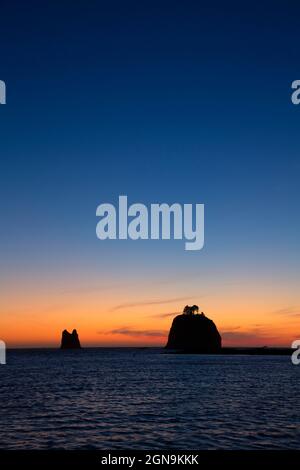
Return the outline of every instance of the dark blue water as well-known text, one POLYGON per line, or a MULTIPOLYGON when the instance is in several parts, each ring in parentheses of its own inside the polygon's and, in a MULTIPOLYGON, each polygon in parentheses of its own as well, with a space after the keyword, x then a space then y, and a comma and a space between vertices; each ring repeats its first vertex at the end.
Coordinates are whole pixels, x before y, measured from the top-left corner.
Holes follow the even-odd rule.
POLYGON ((262 356, 213 356, 164 354, 158 349, 87 349, 79 351, 33 350, 8 351, 7 365, 0 366, 1 385, 0 418, 0 449, 132 449, 275 449, 300 448, 300 366, 292 366, 290 357, 262 356))

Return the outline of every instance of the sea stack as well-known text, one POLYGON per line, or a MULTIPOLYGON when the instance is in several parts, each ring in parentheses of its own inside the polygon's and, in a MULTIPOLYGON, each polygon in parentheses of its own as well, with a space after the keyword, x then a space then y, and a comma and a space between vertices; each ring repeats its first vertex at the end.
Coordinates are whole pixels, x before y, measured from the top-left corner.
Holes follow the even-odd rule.
POLYGON ((81 347, 77 331, 75 329, 70 333, 66 330, 65 329, 62 333, 61 345, 61 349, 80 349, 81 347))
POLYGON ((221 337, 214 322, 205 316, 203 312, 198 313, 199 309, 195 304, 192 307, 188 306, 185 307, 182 314, 175 317, 170 330, 166 349, 173 349, 185 352, 208 353, 217 353, 221 351, 221 337))

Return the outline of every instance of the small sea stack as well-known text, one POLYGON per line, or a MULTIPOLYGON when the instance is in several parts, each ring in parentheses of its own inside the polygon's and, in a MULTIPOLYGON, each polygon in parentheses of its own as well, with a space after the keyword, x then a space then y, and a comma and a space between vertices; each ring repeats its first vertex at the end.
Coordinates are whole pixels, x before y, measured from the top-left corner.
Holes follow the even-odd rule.
POLYGON ((75 328, 70 334, 67 330, 62 331, 61 345, 61 349, 80 349, 81 347, 77 331, 75 328))
POLYGON ((169 334, 166 349, 170 349, 179 350, 183 352, 208 353, 217 353, 221 352, 221 337, 215 324, 211 319, 207 318, 203 312, 198 313, 199 309, 198 306, 194 305, 185 307, 182 314, 175 317, 172 324, 169 334))

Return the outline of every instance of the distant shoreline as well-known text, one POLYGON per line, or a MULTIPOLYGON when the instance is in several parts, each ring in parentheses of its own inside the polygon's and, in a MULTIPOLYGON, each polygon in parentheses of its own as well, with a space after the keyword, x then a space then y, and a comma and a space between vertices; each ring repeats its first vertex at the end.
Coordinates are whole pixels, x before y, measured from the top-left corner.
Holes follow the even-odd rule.
POLYGON ((290 355, 294 352, 294 349, 281 347, 224 347, 218 352, 212 353, 208 353, 195 350, 186 351, 182 350, 173 350, 171 349, 167 350, 163 347, 157 346, 91 346, 88 347, 83 347, 79 350, 69 349, 71 350, 62 350, 58 347, 31 347, 9 348, 8 347, 7 352, 13 352, 20 351, 18 352, 33 351, 59 351, 63 354, 72 351, 81 351, 97 349, 97 350, 101 349, 120 350, 145 350, 150 349, 161 350, 165 354, 187 354, 210 355, 277 355, 285 356, 290 355))
POLYGON ((294 349, 288 348, 278 348, 256 347, 224 347, 218 352, 211 353, 207 353, 195 350, 190 350, 182 351, 184 350, 179 351, 169 350, 168 353, 179 354, 189 354, 210 355, 261 355, 265 356, 267 355, 286 356, 290 356, 294 351, 294 349))

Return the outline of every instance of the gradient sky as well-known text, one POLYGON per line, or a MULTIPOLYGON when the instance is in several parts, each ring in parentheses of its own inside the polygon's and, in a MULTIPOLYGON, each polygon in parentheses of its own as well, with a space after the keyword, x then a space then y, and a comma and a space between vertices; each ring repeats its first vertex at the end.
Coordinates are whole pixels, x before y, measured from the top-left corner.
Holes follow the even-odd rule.
POLYGON ((0 107, 0 337, 10 346, 55 346, 59 343, 61 330, 77 328, 83 345, 162 345, 174 315, 188 303, 197 304, 219 327, 225 345, 287 345, 300 336, 299 259, 300 222, 299 217, 299 143, 300 107, 291 103, 291 82, 299 77, 299 30, 300 4, 294 1, 228 2, 182 2, 22 1, 1 1, 0 79, 7 85, 7 104, 0 107), (103 202, 117 203, 119 194, 127 194, 130 202, 205 203, 205 248, 197 252, 186 252, 182 241, 101 241, 96 238, 96 206, 103 202))

